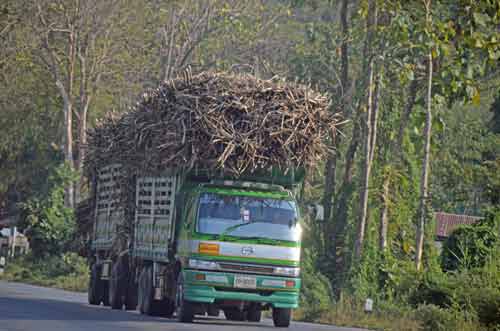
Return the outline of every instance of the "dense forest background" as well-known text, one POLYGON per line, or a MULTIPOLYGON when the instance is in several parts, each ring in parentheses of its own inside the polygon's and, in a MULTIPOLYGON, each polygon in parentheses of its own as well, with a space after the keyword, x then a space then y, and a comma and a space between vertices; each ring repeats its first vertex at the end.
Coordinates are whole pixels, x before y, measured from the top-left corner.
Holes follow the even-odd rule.
POLYGON ((85 238, 75 236, 79 228, 73 216, 73 208, 86 197, 87 184, 81 173, 85 153, 86 131, 108 112, 123 112, 133 105, 142 90, 179 75, 189 66, 193 72, 212 70, 248 72, 266 80, 277 77, 309 84, 331 96, 331 111, 340 113, 345 121, 338 134, 328 142, 337 151, 310 173, 302 193, 302 204, 321 203, 325 208, 324 222, 307 221, 304 247, 302 307, 295 318, 352 324, 379 325, 396 330, 426 328, 432 330, 500 328, 500 257, 498 253, 500 189, 500 24, 500 1, 431 0, 399 1, 356 0, 267 1, 53 0, 2 0, 0 12, 0 207, 21 216, 21 226, 27 229, 33 247, 51 255, 81 248, 85 238), (458 231, 446 242, 441 255, 434 247, 433 211, 483 216, 481 223, 458 231), (384 322, 362 314, 361 304, 368 297, 374 299, 384 322))

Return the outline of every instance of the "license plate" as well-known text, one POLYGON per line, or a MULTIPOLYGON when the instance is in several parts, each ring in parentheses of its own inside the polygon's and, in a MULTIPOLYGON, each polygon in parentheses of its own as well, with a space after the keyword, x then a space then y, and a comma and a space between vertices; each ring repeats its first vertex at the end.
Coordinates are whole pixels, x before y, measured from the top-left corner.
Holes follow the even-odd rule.
POLYGON ((236 275, 234 279, 234 287, 237 288, 246 288, 255 289, 256 287, 256 277, 250 276, 248 276, 236 275))

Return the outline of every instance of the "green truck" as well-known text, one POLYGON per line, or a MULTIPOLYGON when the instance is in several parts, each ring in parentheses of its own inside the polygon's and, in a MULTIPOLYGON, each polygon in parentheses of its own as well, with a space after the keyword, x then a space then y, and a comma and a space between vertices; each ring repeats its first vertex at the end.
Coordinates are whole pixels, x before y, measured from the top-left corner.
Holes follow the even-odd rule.
POLYGON ((91 275, 88 294, 89 303, 109 305, 114 309, 137 309, 144 314, 170 317, 175 315, 180 322, 190 322, 198 315, 218 316, 222 311, 228 320, 259 322, 263 310, 272 310, 273 325, 287 328, 291 319, 291 311, 298 306, 300 289, 301 217, 295 196, 296 190, 303 178, 303 171, 289 171, 285 174, 272 171, 259 175, 241 176, 237 179, 193 170, 186 174, 168 169, 162 173, 128 174, 123 172, 120 164, 112 164, 98 170, 92 189, 92 197, 95 208, 92 240, 91 275))

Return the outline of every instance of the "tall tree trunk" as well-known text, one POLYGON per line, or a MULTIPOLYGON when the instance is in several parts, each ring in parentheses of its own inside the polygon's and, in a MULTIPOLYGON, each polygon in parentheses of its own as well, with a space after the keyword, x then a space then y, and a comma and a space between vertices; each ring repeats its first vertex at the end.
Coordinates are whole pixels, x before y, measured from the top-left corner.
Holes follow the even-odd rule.
POLYGON ((389 178, 389 174, 385 174, 383 184, 383 190, 381 199, 382 201, 381 217, 379 225, 379 249, 382 253, 386 249, 388 242, 388 223, 389 189, 390 182, 389 178))
POLYGON ((373 61, 371 60, 368 76, 369 77, 368 92, 368 97, 366 111, 362 116, 362 125, 364 138, 363 145, 363 155, 362 178, 360 190, 360 212, 357 224, 357 230, 354 248, 354 259, 358 261, 361 256, 362 247, 364 240, 366 221, 368 209, 368 199, 369 185, 371 166, 371 162, 370 158, 371 154, 371 141, 372 133, 371 120, 373 108, 373 97, 374 85, 373 61))
MULTIPOLYGON (((353 176, 356 153, 360 142, 362 138, 359 127, 361 118, 361 110, 363 106, 368 84, 368 77, 363 74, 359 88, 363 93, 360 97, 361 102, 359 104, 353 121, 354 125, 351 140, 345 158, 345 164, 342 187, 339 190, 335 205, 336 219, 334 230, 334 236, 332 242, 332 250, 336 253, 337 257, 335 263, 335 284, 337 288, 341 287, 344 279, 344 275, 347 268, 349 254, 345 250, 345 234, 348 221, 349 210, 349 206, 353 191, 353 176)), ((368 73, 370 66, 370 60, 375 29, 371 29, 376 25, 376 14, 375 16, 376 5, 375 0, 370 0, 369 5, 369 14, 366 24, 366 35, 363 52, 363 62, 362 73, 368 73)))
MULTIPOLYGON (((65 161, 71 171, 75 170, 74 169, 73 140, 73 132, 72 128, 73 124, 73 104, 72 97, 73 91, 75 59, 76 54, 75 41, 75 33, 72 26, 68 34, 68 50, 67 73, 66 82, 67 80, 67 87, 65 88, 64 84, 59 80, 56 82, 63 98, 64 126, 64 151, 65 161)), ((65 205, 69 208, 74 208, 75 196, 75 187, 73 182, 67 184, 65 198, 65 205)))
MULTIPOLYGON (((422 166, 422 170, 420 190, 420 198, 418 214, 418 222, 416 234, 416 249, 415 262, 417 271, 421 269, 423 253, 424 235, 426 218, 427 216, 428 192, 428 181, 430 157, 430 152, 432 116, 432 86, 433 66, 432 51, 429 51, 427 58, 428 74, 426 102, 426 118, 424 135, 425 139, 424 154, 424 158, 422 166)), ((426 18, 428 26, 430 26, 430 0, 426 0, 426 18)))
MULTIPOLYGON (((88 74, 87 62, 88 52, 88 45, 85 44, 78 49, 78 54, 80 74, 79 108, 78 113, 78 158, 75 167, 80 176, 79 182, 75 186, 75 202, 78 203, 81 201, 81 192, 84 185, 85 179, 83 175, 84 161, 86 152, 87 134, 87 122, 89 106, 93 95, 89 90, 89 82, 90 78, 88 74)), ((96 74, 96 83, 100 76, 100 74, 96 74)))
POLYGON ((395 149, 396 157, 401 159, 403 154, 403 145, 404 133, 408 124, 410 116, 413 110, 415 103, 417 94, 418 86, 418 82, 415 78, 410 84, 408 94, 406 105, 403 113, 401 117, 400 122, 397 139, 396 138, 395 149))
MULTIPOLYGON (((341 31, 342 35, 341 52, 341 73, 339 93, 342 97, 339 107, 341 114, 345 116, 347 115, 348 95, 347 91, 349 87, 349 54, 348 35, 349 31, 348 14, 348 0, 342 0, 340 11, 341 31)), ((323 197, 324 215, 325 218, 324 223, 325 225, 323 230, 325 234, 325 238, 328 238, 329 243, 332 236, 335 236, 335 227, 333 217, 333 205, 334 195, 336 191, 336 173, 338 154, 336 151, 336 153, 329 155, 325 167, 325 185, 323 197)), ((336 137, 332 137, 332 143, 338 144, 341 139, 342 135, 337 135, 336 137)), ((335 256, 335 251, 332 252, 331 247, 327 242, 324 246, 329 248, 330 255, 335 256)))
POLYGON ((373 109, 370 124, 372 128, 371 131, 370 146, 371 144, 370 151, 370 163, 373 163, 374 158, 374 154, 377 141, 377 133, 378 125, 380 92, 381 93, 380 87, 382 83, 382 74, 379 74, 377 80, 375 84, 374 96, 373 105, 373 109))
POLYGON ((81 201, 82 191, 85 181, 83 174, 84 162, 86 152, 87 136, 87 120, 88 116, 89 100, 87 96, 79 112, 78 135, 79 140, 78 147, 78 158, 76 168, 80 176, 79 182, 75 186, 75 203, 79 203, 81 201))
MULTIPOLYGON (((323 199, 324 213, 323 227, 322 229, 324 238, 328 238, 331 237, 333 225, 332 227, 333 219, 332 215, 333 205, 333 200, 336 184, 336 173, 337 153, 332 155, 328 155, 327 161, 325 165, 325 178, 323 199)), ((326 242, 322 247, 327 247, 329 246, 326 242)))
MULTIPOLYGON (((71 100, 64 98, 64 104, 63 108, 64 114, 64 149, 65 163, 69 166, 70 170, 74 170, 73 146, 72 119, 72 115, 73 109, 71 100)), ((69 183, 66 188, 65 199, 65 203, 66 207, 70 208, 74 208, 74 183, 69 183)))
MULTIPOLYGON (((408 125, 409 119, 415 104, 418 86, 418 80, 413 80, 410 84, 405 107, 400 119, 398 134, 395 140, 389 145, 388 158, 386 161, 388 165, 392 161, 401 162, 403 155, 403 145, 404 133, 408 125)), ((391 185, 391 175, 385 172, 383 178, 381 201, 381 207, 379 229, 379 247, 380 251, 384 251, 388 244, 388 235, 389 209, 391 185)))

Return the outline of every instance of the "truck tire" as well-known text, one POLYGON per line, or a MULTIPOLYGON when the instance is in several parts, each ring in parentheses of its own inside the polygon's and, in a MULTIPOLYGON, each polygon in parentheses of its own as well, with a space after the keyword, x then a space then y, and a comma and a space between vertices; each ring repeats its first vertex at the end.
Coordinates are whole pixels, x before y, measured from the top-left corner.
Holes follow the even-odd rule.
POLYGON ((169 299, 166 299, 162 301, 161 310, 159 314, 160 315, 167 318, 171 318, 173 315, 176 309, 175 302, 169 299))
POLYGON ((109 283, 109 302, 112 309, 122 309, 124 302, 123 298, 125 293, 126 285, 127 283, 128 271, 121 258, 119 258, 113 265, 110 276, 109 283))
POLYGON ((138 302, 138 285, 135 280, 135 277, 131 276, 130 276, 128 280, 127 291, 126 290, 125 303, 125 309, 128 310, 134 310, 137 308, 138 302))
POLYGON ((273 308, 272 314, 274 326, 277 327, 287 327, 290 325, 291 315, 291 309, 287 308, 273 308))
POLYGON ((248 321, 253 322, 260 322, 261 320, 262 312, 259 305, 251 305, 246 315, 248 321))
POLYGON ((109 306, 109 281, 105 281, 101 280, 100 282, 103 284, 102 287, 103 288, 102 295, 102 302, 104 306, 109 306))
POLYGON ((152 266, 144 266, 141 271, 139 278, 138 291, 139 310, 142 314, 151 315, 153 314, 152 305, 153 297, 152 274, 152 266))
POLYGON ((236 308, 227 308, 229 309, 224 309, 224 314, 227 320, 234 321, 244 321, 246 318, 246 312, 240 310, 236 308))
POLYGON ((129 304, 131 308, 135 304, 141 313, 152 316, 161 316, 171 318, 175 311, 175 303, 171 300, 167 298, 162 300, 154 300, 153 275, 153 271, 151 266, 144 266, 139 277, 137 295, 137 299, 130 298, 131 302, 129 304))
POLYGON ((102 291, 101 286, 101 282, 98 277, 99 277, 99 272, 97 264, 93 264, 91 268, 88 289, 88 303, 91 305, 100 305, 100 304, 102 300, 101 295, 102 291))
POLYGON ((219 309, 213 304, 209 304, 207 308, 207 315, 213 317, 218 317, 220 314, 220 309, 219 309))
POLYGON ((184 299, 184 281, 183 277, 182 272, 180 272, 177 280, 176 293, 176 316, 178 321, 184 323, 192 323, 194 316, 194 308, 192 303, 184 299))

